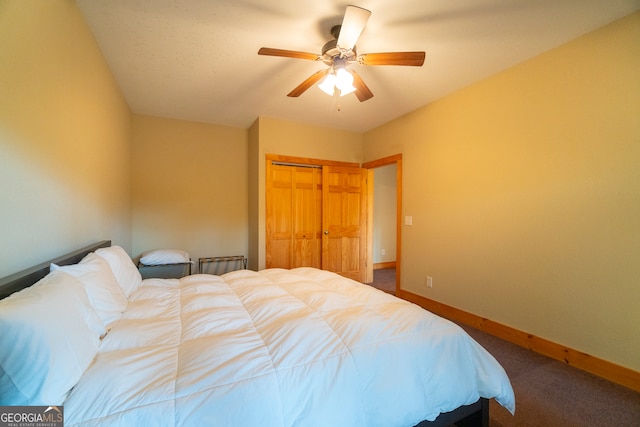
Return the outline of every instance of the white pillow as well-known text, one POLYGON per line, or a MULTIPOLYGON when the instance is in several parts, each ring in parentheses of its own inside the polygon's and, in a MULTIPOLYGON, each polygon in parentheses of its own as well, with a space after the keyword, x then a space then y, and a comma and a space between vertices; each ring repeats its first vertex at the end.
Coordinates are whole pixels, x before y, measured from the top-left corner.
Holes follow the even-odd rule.
POLYGON ((142 284, 142 278, 140 272, 124 249, 119 246, 112 246, 105 248, 101 248, 95 251, 96 254, 104 259, 109 265, 120 287, 127 298, 142 284))
POLYGON ((66 273, 54 271, 33 286, 16 293, 0 301, 0 405, 61 405, 70 389, 76 384, 97 353, 100 343, 100 338, 105 332, 103 323, 91 305, 81 283, 66 273))
POLYGON ((59 270, 69 274, 77 278, 84 286, 90 301, 92 305, 102 320, 107 329, 116 321, 121 317, 122 313, 127 307, 127 299, 123 293, 114 276, 109 265, 103 258, 93 253, 89 253, 81 262, 77 264, 62 266, 51 264, 51 270, 59 270))
POLYGON ((140 259, 141 264, 149 265, 174 264, 177 263, 189 263, 191 262, 189 254, 185 251, 172 249, 160 249, 158 250, 154 250, 144 253, 140 259))

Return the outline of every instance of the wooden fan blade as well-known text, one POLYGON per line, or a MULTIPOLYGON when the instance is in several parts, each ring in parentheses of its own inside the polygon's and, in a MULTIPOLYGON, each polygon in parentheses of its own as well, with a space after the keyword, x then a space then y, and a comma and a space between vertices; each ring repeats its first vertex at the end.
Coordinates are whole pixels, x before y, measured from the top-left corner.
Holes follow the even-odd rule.
POLYGON ((373 93, 371 91, 360 76, 354 71, 350 69, 350 71, 354 78, 353 85, 356 89, 355 94, 359 101, 363 102, 373 97, 373 93))
POLYGON ((412 66, 421 66, 424 64, 425 56, 425 52, 391 52, 387 53, 371 53, 363 54, 358 56, 358 62, 363 65, 389 65, 412 66))
POLYGON ((263 55, 283 57, 291 58, 312 60, 316 60, 321 59, 319 55, 311 53, 287 50, 278 49, 262 47, 258 52, 259 55, 263 55))
POLYGON ((329 71, 329 69, 325 69, 317 72, 313 74, 294 89, 286 96, 293 97, 298 97, 317 82, 323 78, 329 71))

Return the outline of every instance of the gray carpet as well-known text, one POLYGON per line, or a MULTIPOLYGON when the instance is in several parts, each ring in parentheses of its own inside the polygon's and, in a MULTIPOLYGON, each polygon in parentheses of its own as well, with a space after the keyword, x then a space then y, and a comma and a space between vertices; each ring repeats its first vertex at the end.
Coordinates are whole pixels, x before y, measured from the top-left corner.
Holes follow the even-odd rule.
POLYGON ((379 289, 391 294, 395 295, 396 286, 395 279, 395 268, 386 268, 384 269, 378 269, 374 270, 374 280, 371 285, 379 289))
POLYGON ((502 365, 510 378, 516 397, 516 413, 514 417, 492 399, 490 406, 490 426, 495 427, 518 426, 571 427, 589 427, 640 426, 640 394, 624 387, 615 384, 534 352, 465 325, 461 325, 469 334, 492 354, 502 365))
MULTIPOLYGON (((490 404, 490 427, 615 427, 619 426, 632 427, 640 427, 640 393, 628 389, 506 341, 465 325, 460 325, 464 329, 499 361, 509 376, 516 396, 516 413, 513 417, 508 411, 492 400, 490 404)), ((395 269, 374 270, 374 279, 373 286, 390 293, 395 293, 395 269)))

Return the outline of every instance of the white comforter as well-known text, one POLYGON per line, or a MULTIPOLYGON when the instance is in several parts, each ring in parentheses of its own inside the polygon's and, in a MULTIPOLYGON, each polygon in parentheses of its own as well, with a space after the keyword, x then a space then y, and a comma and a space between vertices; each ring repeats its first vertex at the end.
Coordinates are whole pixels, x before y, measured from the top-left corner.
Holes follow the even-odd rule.
POLYGON ((194 275, 178 280, 147 279, 130 298, 127 310, 104 339, 96 359, 64 403, 65 425, 144 426, 367 426, 410 426, 484 397, 493 398, 514 412, 514 395, 507 376, 496 360, 456 325, 407 302, 328 272, 309 268, 291 270, 237 271, 222 276, 194 275))

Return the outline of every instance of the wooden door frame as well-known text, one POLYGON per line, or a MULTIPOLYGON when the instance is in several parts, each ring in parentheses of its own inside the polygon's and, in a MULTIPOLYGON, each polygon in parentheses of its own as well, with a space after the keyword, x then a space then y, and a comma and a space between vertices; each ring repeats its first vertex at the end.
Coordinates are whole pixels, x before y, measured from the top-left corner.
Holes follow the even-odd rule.
MULTIPOLYGON (((374 169, 378 167, 396 164, 396 281, 395 286, 396 294, 401 288, 401 257, 402 239, 401 237, 402 231, 402 153, 363 163, 362 167, 368 169, 374 169)), ((368 244, 373 245, 372 241, 368 244)))
POLYGON ((338 161, 319 159, 298 157, 282 155, 272 154, 266 154, 265 156, 266 164, 268 165, 272 162, 289 163, 293 165, 303 165, 326 166, 334 166, 357 167, 363 167, 359 163, 338 161))

